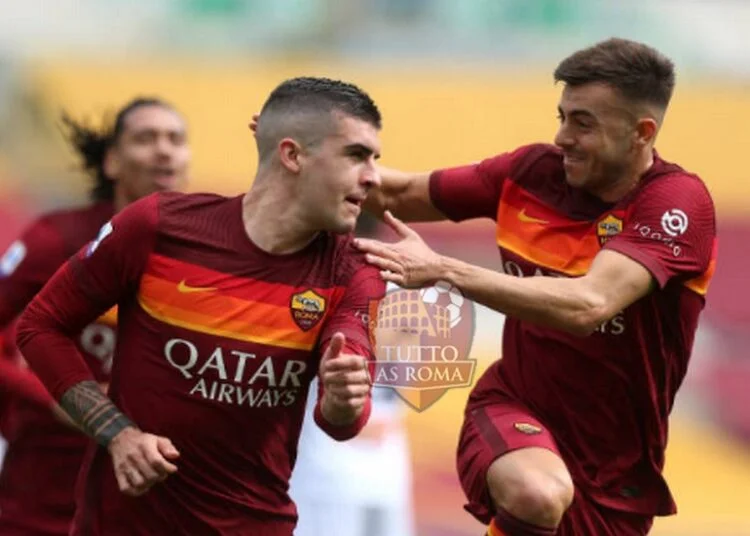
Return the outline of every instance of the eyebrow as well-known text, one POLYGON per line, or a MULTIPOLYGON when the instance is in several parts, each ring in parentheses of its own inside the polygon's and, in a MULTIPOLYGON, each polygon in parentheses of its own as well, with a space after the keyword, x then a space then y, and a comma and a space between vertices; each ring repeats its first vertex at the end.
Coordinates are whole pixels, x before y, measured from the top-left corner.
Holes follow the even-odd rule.
POLYGON ((345 146, 344 149, 348 154, 359 152, 363 152, 368 156, 373 155, 376 160, 380 158, 380 153, 376 152, 370 147, 361 143, 354 143, 345 146))
POLYGON ((589 111, 581 109, 573 109, 566 114, 559 105, 557 108, 559 114, 564 116, 575 117, 583 117, 590 118, 597 121, 597 117, 589 111))
POLYGON ((150 126, 146 126, 148 127, 136 128, 131 129, 132 135, 149 134, 157 134, 163 132, 170 134, 179 134, 184 135, 188 130, 182 127, 172 128, 161 128, 150 126))

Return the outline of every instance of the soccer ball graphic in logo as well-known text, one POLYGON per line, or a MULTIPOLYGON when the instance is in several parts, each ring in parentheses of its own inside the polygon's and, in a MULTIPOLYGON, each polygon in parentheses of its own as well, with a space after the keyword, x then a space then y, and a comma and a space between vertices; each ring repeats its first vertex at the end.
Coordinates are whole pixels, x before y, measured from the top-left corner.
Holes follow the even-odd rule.
POLYGON ((439 281, 432 287, 424 288, 420 290, 422 301, 426 304, 433 304, 444 307, 447 311, 449 315, 450 328, 455 328, 461 321, 462 317, 461 310, 464 303, 465 299, 458 289, 445 281, 439 281))

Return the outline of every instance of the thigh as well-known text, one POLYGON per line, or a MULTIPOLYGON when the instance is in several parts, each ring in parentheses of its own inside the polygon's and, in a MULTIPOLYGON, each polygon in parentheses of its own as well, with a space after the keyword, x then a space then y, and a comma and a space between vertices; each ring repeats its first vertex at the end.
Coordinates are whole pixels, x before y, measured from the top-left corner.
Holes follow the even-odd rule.
POLYGON ((577 490, 573 503, 564 516, 557 533, 558 536, 644 536, 648 534, 653 522, 653 517, 644 515, 614 510, 597 504, 588 498, 577 490))
MULTIPOLYGON (((494 515, 494 507, 488 490, 487 479, 488 470, 495 460, 509 453, 533 448, 551 452, 564 467, 558 448, 550 432, 524 407, 515 403, 501 403, 472 410, 466 415, 460 435, 457 456, 457 467, 462 487, 468 500, 465 509, 481 522, 487 525, 494 515)), ((515 456, 507 460, 514 465, 522 460, 515 456)))
POLYGON ((371 531, 366 534, 369 536, 414 536, 415 532, 414 521, 410 504, 402 505, 390 505, 382 507, 378 509, 379 513, 382 517, 377 531, 371 531))

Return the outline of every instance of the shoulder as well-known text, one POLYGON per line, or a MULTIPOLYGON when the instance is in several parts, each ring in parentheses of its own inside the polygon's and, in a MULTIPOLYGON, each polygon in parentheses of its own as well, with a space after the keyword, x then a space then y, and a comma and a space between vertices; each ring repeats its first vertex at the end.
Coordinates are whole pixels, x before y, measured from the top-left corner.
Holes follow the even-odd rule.
POLYGON ((84 221, 88 222, 94 219, 99 213, 104 212, 102 208, 107 207, 105 219, 112 216, 113 212, 111 204, 98 203, 90 205, 68 208, 50 211, 40 216, 36 221, 34 225, 39 227, 52 226, 59 228, 75 227, 84 221))
POLYGON ((156 201, 160 214, 167 214, 206 209, 213 207, 217 207, 227 202, 230 198, 216 194, 206 193, 161 192, 153 195, 156 196, 156 201))
POLYGON ((531 175, 546 174, 544 175, 554 174, 562 172, 562 154, 559 148, 553 145, 537 143, 520 147, 510 154, 511 158, 511 167, 510 174, 513 179, 518 180, 524 179, 531 175))
POLYGON ((631 202, 652 204, 679 204, 693 207, 702 206, 711 211, 715 211, 712 197, 705 183, 699 175, 688 171, 676 164, 665 161, 657 157, 655 163, 643 179, 631 198, 631 202))
POLYGON ((378 269, 366 262, 365 255, 358 249, 354 245, 354 235, 350 233, 342 235, 331 235, 334 260, 334 267, 335 273, 334 278, 337 285, 345 286, 352 282, 356 275, 358 279, 363 277, 367 278, 371 277, 380 279, 380 274, 378 269))
POLYGON ((82 246, 95 236, 103 224, 113 217, 114 210, 111 203, 97 203, 90 205, 51 211, 39 217, 26 232, 26 238, 33 241, 42 242, 50 246, 57 244, 62 250, 63 255, 70 256, 82 246))

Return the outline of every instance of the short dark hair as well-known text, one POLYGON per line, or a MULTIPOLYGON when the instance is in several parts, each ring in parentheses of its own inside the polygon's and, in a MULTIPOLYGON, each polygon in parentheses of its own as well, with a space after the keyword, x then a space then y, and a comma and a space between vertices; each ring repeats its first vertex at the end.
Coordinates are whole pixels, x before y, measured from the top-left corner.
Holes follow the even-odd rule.
POLYGON ((125 123, 130 113, 142 107, 157 106, 173 110, 174 107, 162 99, 154 97, 139 97, 132 100, 120 108, 110 125, 106 120, 100 128, 94 127, 87 123, 73 120, 68 113, 63 113, 61 119, 65 137, 80 157, 82 169, 94 179, 94 185, 89 193, 94 201, 112 201, 114 197, 114 184, 104 171, 104 162, 108 149, 114 145, 120 138, 125 128, 125 123))
POLYGON ((304 143, 312 143, 327 133, 322 131, 322 123, 314 119, 321 118, 327 122, 334 111, 365 121, 380 130, 382 123, 380 111, 370 96, 354 84, 322 77, 298 77, 284 81, 272 91, 261 110, 256 137, 262 158, 269 153, 278 141, 279 136, 287 136, 293 132, 302 138, 304 143))
POLYGON ((322 77, 298 77, 285 81, 275 88, 269 96, 261 111, 261 115, 271 109, 288 107, 298 109, 310 108, 319 111, 339 111, 367 122, 379 129, 381 128, 381 115, 376 105, 368 94, 354 84, 322 77))
POLYGON ((675 83, 674 63, 657 50, 642 43, 619 38, 612 38, 576 52, 563 60, 554 71, 554 80, 573 87, 595 82, 606 83, 620 92, 623 97, 635 102, 653 104, 665 109, 670 101, 675 83))

